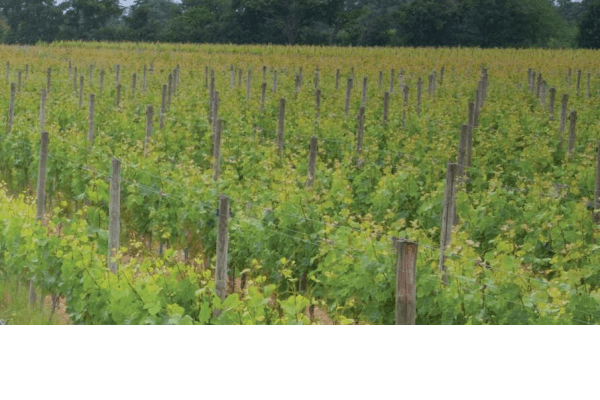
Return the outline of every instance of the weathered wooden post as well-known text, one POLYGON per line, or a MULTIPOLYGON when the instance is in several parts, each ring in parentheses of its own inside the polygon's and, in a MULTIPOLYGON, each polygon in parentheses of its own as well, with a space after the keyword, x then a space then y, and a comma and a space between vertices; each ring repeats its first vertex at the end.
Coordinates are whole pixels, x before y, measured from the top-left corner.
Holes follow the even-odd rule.
POLYGON ((347 118, 349 114, 350 105, 350 102, 352 86, 352 78, 348 78, 346 91, 345 106, 345 114, 347 118))
POLYGON ((50 95, 51 89, 51 82, 52 72, 52 68, 48 68, 47 71, 47 86, 46 91, 47 89, 47 95, 50 95))
POLYGON ((100 90, 102 93, 104 85, 105 70, 102 68, 100 71, 100 90))
POLYGON ((120 244, 120 179, 121 161, 113 157, 112 162, 112 170, 110 184, 109 224, 108 266, 108 268, 112 273, 117 274, 118 272, 118 262, 116 259, 120 244))
POLYGON ((357 165, 360 169, 363 163, 361 158, 363 145, 364 128, 365 120, 365 107, 361 106, 359 110, 358 121, 357 144, 357 165))
POLYGON ((571 111, 569 119, 570 119, 569 136, 569 142, 568 149, 569 157, 572 157, 574 152, 576 136, 576 129, 577 111, 573 110, 574 111, 571 111))
POLYGON ((79 110, 83 109, 82 108, 83 102, 83 94, 84 80, 84 76, 82 75, 80 76, 79 85, 79 104, 78 102, 79 110))
POLYGON ((395 319, 396 325, 415 325, 416 321, 416 264, 418 249, 418 243, 399 239, 396 243, 397 252, 396 271, 396 317, 395 319))
POLYGON ((265 81, 261 85, 261 92, 260 103, 261 103, 260 107, 260 111, 265 111, 265 102, 267 85, 265 81))
POLYGON ((395 75, 395 71, 392 67, 391 71, 389 92, 391 94, 393 94, 394 90, 394 84, 395 86, 394 79, 395 75))
POLYGON ((133 73, 132 78, 132 83, 131 88, 132 96, 135 96, 137 81, 137 74, 135 73, 133 73))
POLYGON ((336 70, 335 83, 335 90, 337 91, 339 88, 339 83, 341 74, 340 69, 338 69, 336 70))
POLYGON ((549 120, 552 121, 554 120, 555 106, 556 92, 556 88, 552 87, 551 87, 549 93, 550 91, 549 110, 549 120))
POLYGON ((222 119, 217 119, 215 124, 215 128, 213 137, 214 139, 213 144, 214 142, 213 149, 213 181, 218 181, 220 174, 220 164, 221 148, 222 126, 222 119))
POLYGON ((455 183, 457 164, 449 162, 447 166, 446 185, 443 205, 442 224, 439 267, 443 275, 443 282, 446 286, 448 283, 448 279, 446 273, 445 259, 446 259, 445 251, 451 242, 452 229, 454 224, 455 208, 455 183))

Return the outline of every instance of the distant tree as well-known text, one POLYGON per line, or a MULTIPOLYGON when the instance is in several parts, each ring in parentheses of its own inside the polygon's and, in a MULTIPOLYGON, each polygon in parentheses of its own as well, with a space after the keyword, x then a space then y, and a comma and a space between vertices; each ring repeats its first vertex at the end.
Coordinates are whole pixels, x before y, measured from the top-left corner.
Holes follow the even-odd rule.
POLYGON ((124 19, 133 40, 150 41, 164 40, 165 32, 166 28, 172 20, 181 14, 181 6, 170 0, 136 0, 133 5, 129 8, 128 12, 124 19))
POLYGON ((9 28, 5 33, 5 40, 9 43, 17 43, 30 44, 40 41, 50 42, 56 39, 59 33, 60 26, 63 20, 62 14, 56 5, 55 0, 0 0, 0 12, 4 18, 9 28))
POLYGON ((403 37, 403 42, 408 45, 413 46, 448 46, 456 44, 453 37, 456 30, 457 10, 456 4, 449 0, 415 0, 401 8, 397 15, 399 24, 401 28, 400 33, 403 37))
POLYGON ((584 14, 579 25, 579 33, 577 39, 578 47, 598 49, 600 48, 600 0, 597 0, 591 4, 590 3, 589 9, 586 14, 584 14))
POLYGON ((120 17, 123 12, 119 4, 119 0, 67 0, 61 5, 64 10, 64 14, 65 22, 62 34, 64 39, 95 40, 97 31, 107 26, 110 21, 120 17))

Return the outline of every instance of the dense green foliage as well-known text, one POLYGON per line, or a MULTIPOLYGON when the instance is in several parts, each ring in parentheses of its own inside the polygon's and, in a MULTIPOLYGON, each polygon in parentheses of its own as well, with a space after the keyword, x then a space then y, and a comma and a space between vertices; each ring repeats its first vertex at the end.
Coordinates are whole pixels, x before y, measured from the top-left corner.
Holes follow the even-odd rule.
POLYGON ((583 17, 581 21, 578 37, 578 45, 583 48, 591 48, 596 49, 600 48, 600 1, 596 0, 590 7, 588 12, 583 17))
POLYGON ((185 0, 176 3, 171 0, 136 0, 130 8, 120 8, 118 0, 68 0, 59 4, 54 0, 0 0, 0 11, 10 29, 3 27, 3 40, 8 43, 34 43, 38 41, 69 40, 112 40, 248 44, 252 43, 372 46, 404 45, 419 46, 542 47, 568 47, 574 45, 578 22, 589 9, 592 0, 585 0, 580 3, 569 0, 300 0, 185 0))
MULTIPOLYGON (((318 306, 337 323, 393 323, 396 259, 392 237, 405 237, 420 243, 417 267, 417 324, 567 324, 600 322, 600 255, 597 244, 600 234, 587 203, 593 198, 598 112, 595 97, 587 98, 568 77, 568 68, 597 71, 595 51, 570 51, 447 49, 327 49, 316 47, 159 45, 59 43, 31 48, 3 47, 10 61, 10 82, 27 63, 30 71, 17 98, 13 133, 0 135, 0 175, 12 197, 0 196, 0 273, 23 280, 34 279, 38 288, 63 295, 74 323, 308 323, 307 306, 318 306), (443 285, 438 266, 441 219, 446 161, 456 159, 458 136, 477 81, 479 64, 490 69, 490 92, 474 136, 474 154, 468 191, 460 190, 457 200, 458 223, 448 255, 449 286, 443 285), (574 156, 567 159, 556 120, 550 121, 538 98, 526 89, 526 65, 543 72, 548 85, 570 95, 569 107, 579 111, 574 156), (52 89, 47 105, 46 129, 50 132, 47 223, 36 224, 30 198, 17 195, 35 188, 39 148, 38 119, 39 89, 46 86, 46 69, 52 67, 52 89), (247 286, 230 294, 223 305, 213 292, 218 194, 227 194, 232 201, 229 254, 230 279, 245 274, 247 286), (110 159, 115 156, 122 159, 122 246, 119 275, 112 275, 106 267, 110 159), (224 127, 220 180, 214 183, 205 66, 214 69, 224 127), (344 115, 344 89, 335 90, 335 72, 339 67, 343 79, 368 77, 366 124, 361 168, 356 163, 356 115, 362 103, 359 84, 353 89, 349 118, 344 115), (158 129, 157 111, 148 155, 144 156, 145 105, 152 104, 158 111, 162 86, 175 65, 181 65, 181 81, 166 113, 164 129, 158 129), (68 70, 69 61, 85 72, 84 93, 96 93, 96 137, 92 149, 87 141, 87 101, 81 109, 68 70), (444 79, 438 74, 436 96, 423 93, 420 116, 416 111, 416 81, 444 65, 444 79), (313 133, 319 141, 315 186, 306 189, 308 142, 313 133), (278 104, 281 97, 287 98, 284 154, 278 155, 276 143, 278 104), (396 71, 388 124, 383 126, 381 101, 393 67, 396 71), (120 106, 115 106, 115 61, 119 59, 123 91, 120 106), (315 117, 314 67, 319 63, 320 117, 315 117), (259 91, 263 64, 269 89, 261 111, 259 91), (404 120, 401 90, 402 83, 411 89, 404 120), (145 92, 140 89, 143 66, 152 66, 145 92), (250 100, 246 100, 247 68, 253 70, 250 100), (230 87, 231 64, 244 78, 230 87), (300 67, 304 70, 299 94, 294 89, 300 67), (277 70, 278 93, 272 93, 271 80, 277 70), (99 69, 106 71, 104 89, 99 88, 99 69), (137 91, 131 90, 133 72, 137 74, 137 91), (157 250, 159 241, 169 248, 161 255, 157 250), (377 84, 380 70, 386 79, 381 88, 377 84), (225 310, 219 318, 212 316, 215 307, 225 310), (91 82, 87 68, 94 64, 91 82)), ((591 74, 592 93, 597 93, 598 76, 591 74)), ((9 92, 2 89, 0 101, 8 103, 9 92)))

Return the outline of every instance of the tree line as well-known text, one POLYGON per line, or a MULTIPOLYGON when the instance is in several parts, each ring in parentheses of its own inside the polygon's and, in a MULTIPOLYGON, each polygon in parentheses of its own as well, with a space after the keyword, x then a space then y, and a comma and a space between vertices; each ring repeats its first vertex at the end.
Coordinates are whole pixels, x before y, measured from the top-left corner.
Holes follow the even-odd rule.
POLYGON ((118 0, 69 0, 59 3, 55 0, 0 0, 0 40, 5 43, 20 44, 66 40, 126 41, 259 44, 298 44, 352 46, 467 46, 490 47, 577 47, 600 48, 600 0, 583 0, 577 3, 570 0, 183 0, 176 2, 169 0, 136 0, 130 8, 121 7, 118 0))

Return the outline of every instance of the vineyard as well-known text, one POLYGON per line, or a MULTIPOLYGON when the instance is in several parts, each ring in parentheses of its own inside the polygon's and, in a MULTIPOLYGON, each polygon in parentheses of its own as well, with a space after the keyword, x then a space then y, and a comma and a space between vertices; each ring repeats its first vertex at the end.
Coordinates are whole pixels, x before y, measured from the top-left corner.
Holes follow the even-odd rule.
POLYGON ((397 322, 424 324, 595 324, 600 322, 600 216, 599 108, 600 66, 594 51, 294 47, 213 45, 106 44, 73 42, 29 47, 3 47, 0 100, 6 110, 0 141, 0 278, 29 291, 32 304, 42 295, 64 300, 72 324, 390 324, 397 322))

